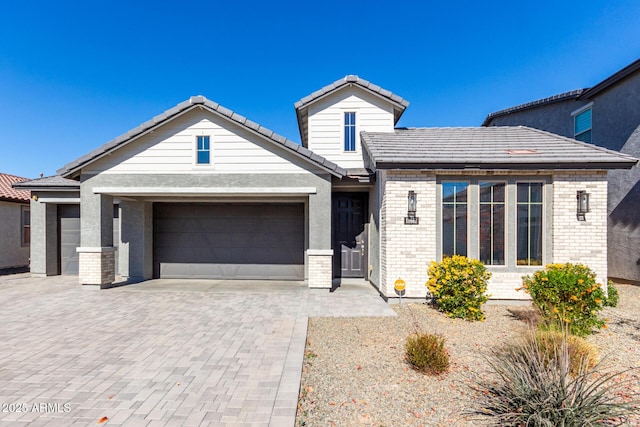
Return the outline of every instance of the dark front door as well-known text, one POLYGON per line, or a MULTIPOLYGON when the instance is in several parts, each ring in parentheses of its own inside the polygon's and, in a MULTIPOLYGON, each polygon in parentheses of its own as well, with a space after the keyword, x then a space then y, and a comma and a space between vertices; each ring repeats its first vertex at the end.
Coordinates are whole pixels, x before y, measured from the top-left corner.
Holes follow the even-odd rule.
POLYGON ((366 193, 351 193, 341 194, 333 194, 333 237, 334 259, 334 276, 347 277, 364 277, 366 265, 366 236, 365 229, 366 207, 366 193))

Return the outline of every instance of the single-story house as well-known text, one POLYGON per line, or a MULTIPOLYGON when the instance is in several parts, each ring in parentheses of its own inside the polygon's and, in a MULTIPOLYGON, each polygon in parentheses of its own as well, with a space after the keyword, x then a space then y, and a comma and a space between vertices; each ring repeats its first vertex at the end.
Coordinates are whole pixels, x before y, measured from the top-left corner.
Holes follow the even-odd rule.
POLYGON ((528 127, 428 128, 394 128, 409 103, 404 98, 351 74, 295 102, 301 144, 292 141, 204 97, 196 95, 63 167, 53 176, 18 185, 32 191, 32 275, 75 273, 83 285, 109 286, 117 275, 131 281, 159 278, 265 279, 306 281, 311 288, 330 288, 334 279, 359 277, 372 283, 384 297, 394 297, 394 281, 404 279, 407 297, 425 297, 428 262, 456 253, 482 260, 493 273, 489 289, 494 299, 526 298, 516 290, 523 276, 550 262, 581 262, 591 266, 603 282, 607 276, 607 170, 633 168, 636 158, 528 127))
POLYGON ((12 187, 13 184, 27 181, 29 179, 0 172, 0 269, 5 269, 25 267, 29 266, 30 226, 30 209, 29 200, 30 196, 29 191, 16 189, 12 187))

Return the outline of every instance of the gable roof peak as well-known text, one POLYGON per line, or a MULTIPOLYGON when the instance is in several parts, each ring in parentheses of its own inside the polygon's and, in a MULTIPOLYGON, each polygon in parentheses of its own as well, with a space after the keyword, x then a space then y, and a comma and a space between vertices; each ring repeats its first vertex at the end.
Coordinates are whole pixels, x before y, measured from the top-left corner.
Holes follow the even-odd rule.
POLYGON ((55 172, 63 178, 74 178, 82 168, 106 155, 111 152, 183 114, 195 108, 203 109, 232 122, 276 145, 281 147, 308 162, 340 178, 346 174, 346 170, 334 163, 310 151, 296 143, 250 120, 219 104, 208 99, 202 95, 195 95, 184 101, 110 141, 87 154, 67 164, 55 172))
POLYGON ((373 94, 381 97, 394 104, 394 109, 400 110, 400 116, 409 104, 407 100, 362 78, 357 75, 349 74, 342 78, 302 98, 294 104, 296 110, 302 109, 331 93, 345 86, 354 84, 373 94))
POLYGON ((307 125, 308 115, 308 107, 312 104, 346 87, 356 86, 369 93, 391 104, 393 108, 394 120, 396 124, 410 103, 408 101, 392 92, 370 82, 354 74, 348 74, 342 78, 302 98, 298 101, 294 103, 302 144, 305 148, 308 144, 307 125))
POLYGON ((189 103, 193 105, 200 104, 205 104, 205 103, 207 100, 207 98, 202 95, 197 95, 195 96, 191 96, 189 100, 189 103))

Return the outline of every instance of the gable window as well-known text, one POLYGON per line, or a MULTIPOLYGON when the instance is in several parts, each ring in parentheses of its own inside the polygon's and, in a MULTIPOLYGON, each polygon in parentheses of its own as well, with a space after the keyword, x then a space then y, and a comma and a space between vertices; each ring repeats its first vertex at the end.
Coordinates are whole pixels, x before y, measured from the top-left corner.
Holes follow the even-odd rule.
POLYGON ((442 257, 456 255, 467 256, 467 222, 468 224, 467 198, 468 182, 442 182, 442 257))
POLYGON ((348 152, 352 152, 356 151, 356 112, 344 112, 344 151, 348 152))
POLYGON ((479 189, 480 194, 479 217, 479 244, 480 260, 486 265, 505 265, 505 190, 506 186, 504 182, 479 182, 479 189))
POLYGON ((543 204, 543 183, 525 183, 519 182, 517 186, 517 265, 542 265, 542 254, 543 230, 542 226, 543 204))
POLYGON ((21 236, 22 236, 21 240, 22 246, 30 246, 31 235, 30 232, 30 208, 26 207, 27 206, 22 206, 21 213, 21 236))
POLYGON ((198 165, 206 165, 210 164, 210 136, 197 136, 197 150, 196 161, 198 165))
POLYGON ((574 115, 574 136, 577 140, 589 143, 591 143, 592 139, 592 110, 593 109, 589 108, 574 115))

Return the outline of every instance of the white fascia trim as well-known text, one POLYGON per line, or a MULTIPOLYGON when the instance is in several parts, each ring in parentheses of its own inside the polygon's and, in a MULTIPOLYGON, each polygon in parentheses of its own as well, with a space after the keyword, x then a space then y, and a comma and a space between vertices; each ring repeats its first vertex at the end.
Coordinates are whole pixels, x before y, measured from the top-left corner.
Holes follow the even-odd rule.
POLYGON ((585 111, 593 106, 593 102, 591 102, 587 104, 572 112, 571 115, 571 116, 575 116, 585 111))
POLYGON ((331 249, 307 249, 307 255, 312 256, 332 256, 334 251, 331 249))
POLYGON ((43 203, 67 204, 79 204, 81 200, 80 198, 56 198, 38 197, 38 202, 43 203))
POLYGON ((129 196, 222 196, 245 195, 303 195, 316 194, 318 190, 314 187, 95 187, 92 193, 99 194, 103 194, 129 196))
POLYGON ((115 252, 117 248, 113 247, 77 247, 76 250, 77 253, 100 253, 115 252))

